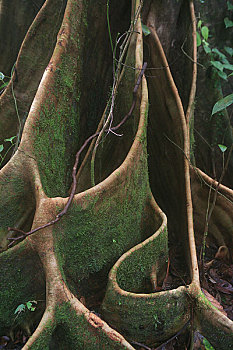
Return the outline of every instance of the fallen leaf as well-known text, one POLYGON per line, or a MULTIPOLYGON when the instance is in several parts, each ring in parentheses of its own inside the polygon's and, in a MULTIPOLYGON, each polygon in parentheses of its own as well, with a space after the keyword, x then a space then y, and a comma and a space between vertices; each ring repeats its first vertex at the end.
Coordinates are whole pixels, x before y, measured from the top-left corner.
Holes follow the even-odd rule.
POLYGON ((202 288, 202 290, 207 299, 210 301, 213 306, 214 306, 221 312, 226 316, 227 316, 226 312, 224 310, 222 305, 208 292, 206 290, 202 288))

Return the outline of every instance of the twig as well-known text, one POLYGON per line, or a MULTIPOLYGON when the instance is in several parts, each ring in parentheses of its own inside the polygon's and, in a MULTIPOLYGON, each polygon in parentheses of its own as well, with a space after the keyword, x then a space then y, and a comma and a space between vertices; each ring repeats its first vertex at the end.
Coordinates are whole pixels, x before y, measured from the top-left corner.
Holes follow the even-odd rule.
MULTIPOLYGON (((135 31, 134 32, 134 28, 138 20, 142 5, 142 0, 140 3, 135 13, 134 19, 131 23, 130 27, 124 38, 123 42, 120 47, 119 60, 115 71, 115 54, 117 46, 120 41, 122 36, 117 40, 114 50, 113 49, 109 22, 108 5, 107 8, 108 27, 110 40, 112 48, 113 58, 113 81, 112 88, 110 109, 107 117, 103 124, 102 129, 99 134, 95 143, 92 155, 91 162, 91 183, 93 187, 95 184, 94 174, 95 160, 97 149, 99 145, 101 139, 105 131, 108 127, 108 133, 113 132, 111 127, 113 122, 113 113, 115 102, 116 95, 119 84, 121 77, 121 64, 126 53, 131 40, 132 35, 135 31)), ((116 135, 119 136, 121 135, 116 135)))
POLYGON ((163 288, 163 290, 166 285, 169 274, 170 263, 170 259, 168 256, 168 261, 167 266, 166 275, 164 279, 163 284, 162 283, 163 288))
MULTIPOLYGON (((212 203, 210 208, 209 210, 210 200, 211 188, 210 188, 208 200, 207 213, 207 218, 205 222, 204 235, 204 241, 203 243, 205 244, 208 233, 208 229, 210 220, 214 209, 215 207, 216 202, 219 188, 223 180, 223 178, 225 174, 228 167, 231 156, 231 155, 233 148, 233 142, 230 149, 230 150, 228 154, 228 157, 226 162, 219 180, 215 189, 214 192, 213 202, 212 203)), ((204 262, 204 257, 205 247, 204 245, 203 254, 203 264, 204 262)))
POLYGON ((184 49, 184 45, 187 39, 187 37, 186 37, 181 47, 181 49, 184 55, 194 63, 198 65, 204 69, 206 70, 206 67, 200 63, 196 61, 193 60, 192 57, 187 54, 184 49))
MULTIPOLYGON (((7 246, 9 247, 13 245, 15 241, 17 241, 26 237, 40 230, 55 224, 56 223, 61 219, 61 217, 65 215, 71 204, 75 194, 77 185, 76 172, 77 174, 77 168, 79 161, 80 155, 85 148, 91 140, 100 134, 100 132, 97 132, 89 137, 84 143, 79 150, 76 155, 75 163, 74 164, 72 174, 73 184, 72 182, 71 192, 67 202, 63 210, 57 215, 55 219, 30 231, 29 232, 25 232, 16 228, 8 228, 8 231, 13 231, 22 233, 22 235, 18 237, 13 238, 13 237, 7 239, 12 240, 12 242, 7 246)), ((134 109, 136 102, 137 95, 137 91, 141 82, 142 77, 145 71, 147 66, 147 62, 145 62, 142 68, 134 88, 133 93, 133 100, 132 105, 129 112, 122 120, 119 124, 112 128, 115 131, 121 127, 127 120, 131 115, 134 109)))
POLYGON ((140 346, 141 347, 147 350, 152 350, 152 349, 144 344, 134 341, 129 341, 131 344, 140 346))
POLYGON ((14 100, 15 108, 18 120, 19 126, 19 128, 17 140, 16 144, 19 145, 20 141, 20 135, 22 128, 22 126, 19 114, 16 98, 14 91, 14 86, 13 75, 15 72, 15 80, 18 81, 18 79, 16 67, 16 62, 15 62, 12 68, 11 73, 11 87, 12 95, 14 100))
MULTIPOLYGON (((184 157, 188 160, 189 164, 195 172, 198 177, 202 183, 203 182, 209 188, 213 185, 209 185, 203 178, 196 167, 192 164, 190 160, 187 156, 182 148, 168 137, 166 134, 163 135, 175 146, 183 153, 184 157)), ((229 202, 229 203, 233 204, 233 201, 231 200, 226 196, 220 192, 217 193, 229 202)))
POLYGON ((204 141, 211 150, 212 152, 212 147, 211 146, 208 142, 199 132, 195 127, 194 130, 199 136, 203 141, 203 143, 204 141))

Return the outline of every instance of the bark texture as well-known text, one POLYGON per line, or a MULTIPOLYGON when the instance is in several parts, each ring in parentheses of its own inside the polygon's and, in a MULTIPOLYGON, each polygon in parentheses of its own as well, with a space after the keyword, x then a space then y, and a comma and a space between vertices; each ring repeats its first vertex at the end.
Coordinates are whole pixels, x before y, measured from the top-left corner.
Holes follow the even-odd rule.
POLYGON ((201 290, 195 243, 202 241, 210 187, 218 190, 217 200, 209 226, 209 239, 232 250, 233 244, 232 212, 233 206, 233 192, 192 165, 190 161, 190 125, 193 117, 197 66, 195 13, 192 1, 154 1, 110 2, 111 33, 114 41, 118 33, 127 31, 132 20, 136 22, 124 61, 125 65, 117 92, 114 114, 114 125, 124 118, 132 106, 134 87, 144 62, 149 63, 141 81, 133 114, 120 129, 121 137, 110 133, 98 147, 94 170, 95 186, 91 186, 91 158, 94 142, 83 152, 77 175, 77 190, 71 205, 67 212, 59 221, 28 236, 8 249, 9 239, 20 235, 7 227, 15 227, 26 232, 52 221, 64 209, 68 200, 72 179, 71 175, 76 153, 88 136, 103 126, 105 108, 112 80, 112 56, 106 17, 106 1, 45 0, 28 30, 20 49, 10 83, 0 98, 0 136, 2 141, 19 132, 22 136, 19 147, 11 158, 9 150, 0 173, 0 235, 1 243, 0 264, 2 273, 0 296, 0 334, 13 333, 20 329, 32 334, 23 349, 135 349, 133 343, 138 342, 155 347, 177 333, 191 320, 194 328, 186 327, 189 333, 198 328, 216 349, 233 349, 233 323, 210 303, 201 290), (185 283, 175 289, 155 292, 150 279, 162 281, 166 274, 169 252, 168 246, 176 243, 184 263, 185 283), (39 305, 34 313, 22 315, 15 321, 14 311, 18 305, 36 299, 39 305), (142 33, 141 20, 151 31, 146 38, 142 33), (135 18, 137 10, 141 15, 135 18))

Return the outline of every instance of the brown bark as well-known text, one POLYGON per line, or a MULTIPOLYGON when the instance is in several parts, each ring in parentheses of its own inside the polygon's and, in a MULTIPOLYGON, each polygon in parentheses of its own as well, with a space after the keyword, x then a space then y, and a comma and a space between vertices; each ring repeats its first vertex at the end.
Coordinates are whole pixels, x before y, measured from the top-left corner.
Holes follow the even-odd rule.
MULTIPOLYGON (((139 17, 135 19, 135 12, 143 3, 137 0, 129 4, 112 1, 110 9, 111 31, 114 39, 119 30, 128 30, 130 11, 135 25, 125 61, 126 67, 118 88, 114 113, 114 127, 127 114, 132 105, 135 83, 145 61, 149 64, 137 91, 137 101, 133 114, 120 130, 125 136, 108 135, 97 150, 95 172, 96 186, 90 186, 90 162, 94 141, 82 157, 82 163, 77 174, 78 186, 71 205, 66 214, 56 223, 40 230, 7 249, 8 238, 7 227, 15 227, 26 232, 44 225, 56 218, 66 205, 69 197, 74 156, 87 137, 94 133, 106 104, 104 98, 111 83, 112 75, 111 48, 104 44, 109 41, 105 10, 105 1, 67 1, 66 7, 58 1, 46 0, 29 29, 20 50, 16 65, 18 82, 15 74, 0 100, 1 106, 0 119, 2 140, 18 129, 12 87, 21 117, 21 109, 29 111, 18 150, 0 171, 0 187, 1 199, 0 212, 1 244, 0 265, 3 270, 0 295, 0 333, 14 332, 19 328, 32 333, 23 349, 55 349, 59 346, 69 349, 135 349, 134 344, 142 343, 155 347, 186 328, 191 332, 189 325, 198 330, 218 349, 230 349, 232 344, 233 322, 210 303, 202 292, 199 277, 196 248, 203 239, 209 188, 218 189, 216 204, 210 219, 208 240, 228 247, 232 257, 232 190, 216 182, 197 168, 190 165, 190 119, 193 113, 196 83, 196 48, 195 15, 192 1, 166 2, 146 1, 139 17), (168 258, 168 246, 175 247, 181 251, 185 283, 174 289, 159 291, 158 287, 166 277, 168 258), (18 305, 31 300, 38 300, 38 308, 28 319, 20 318, 19 324, 14 324, 14 311, 18 305), (141 18, 150 30, 148 37, 142 36, 141 18), (53 34, 50 43, 45 37, 46 33, 57 33, 56 47, 53 34), (154 287, 146 287, 145 281, 150 279, 154 287), (30 79, 33 71, 36 79, 30 79), (93 310, 101 312, 98 317, 93 310), (30 55, 30 62, 24 59, 30 55)), ((11 230, 10 235, 16 237, 18 232, 11 230)))

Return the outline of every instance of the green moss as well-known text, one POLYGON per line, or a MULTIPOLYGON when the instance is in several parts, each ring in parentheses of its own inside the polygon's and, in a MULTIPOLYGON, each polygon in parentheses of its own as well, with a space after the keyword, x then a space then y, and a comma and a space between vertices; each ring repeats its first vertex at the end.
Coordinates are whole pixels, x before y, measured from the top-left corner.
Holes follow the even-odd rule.
POLYGON ((157 273, 160 273, 162 269, 164 270, 168 257, 168 247, 167 243, 168 241, 167 230, 165 229, 162 233, 145 245, 143 245, 139 250, 135 251, 122 262, 117 272, 117 281, 120 287, 126 291, 130 291, 143 292, 145 285, 146 280, 150 279, 150 275, 152 266, 156 266, 156 261, 158 264, 157 273))
MULTIPOLYGON (((55 326, 51 319, 50 323, 49 321, 40 335, 40 337, 35 340, 30 348, 32 350, 51 350, 51 338, 55 328, 55 326)), ((58 349, 57 347, 56 349, 58 349)))
POLYGON ((37 159, 44 191, 49 196, 54 197, 59 195, 62 196, 66 196, 71 182, 71 171, 74 160, 74 151, 71 150, 77 148, 77 134, 78 124, 77 115, 73 109, 63 101, 64 105, 56 106, 52 101, 48 101, 47 104, 42 107, 39 120, 36 126, 36 135, 34 145, 37 155, 37 159))
POLYGON ((1 202, 0 209, 0 226, 10 226, 17 221, 22 214, 19 208, 25 204, 25 181, 19 176, 11 172, 11 176, 5 175, 7 176, 1 176, 0 183, 0 194, 2 199, 5 199, 1 202))
MULTIPOLYGON (((69 188, 71 184, 71 174, 75 158, 79 143, 79 110, 78 103, 80 96, 80 88, 79 63, 79 59, 82 49, 79 44, 79 22, 75 15, 75 8, 70 18, 71 24, 71 37, 73 38, 69 43, 65 53, 63 54, 60 62, 56 69, 53 86, 48 88, 46 101, 44 101, 42 106, 34 128, 35 134, 34 146, 44 191, 49 197, 62 196, 67 196, 69 188)), ((60 50, 58 45, 55 50, 60 50)))
POLYGON ((94 329, 87 321, 83 315, 78 315, 70 305, 69 303, 62 303, 56 311, 56 320, 58 325, 54 333, 50 344, 52 349, 65 350, 67 349, 67 344, 69 344, 69 349, 78 350, 100 350, 125 349, 116 342, 107 337, 100 329, 94 329))
POLYGON ((206 298, 203 293, 200 293, 196 299, 197 305, 196 303, 197 309, 197 316, 199 320, 201 332, 215 348, 219 350, 223 350, 227 349, 232 350, 233 348, 233 333, 228 328, 223 326, 223 324, 220 328, 216 321, 217 314, 215 315, 206 313, 206 310, 211 309, 216 309, 206 298))
MULTIPOLYGON (((16 315, 14 313, 15 310, 20 304, 25 303, 30 300, 35 300, 42 299, 42 293, 46 291, 37 291, 38 283, 37 281, 38 277, 42 272, 38 258, 36 259, 33 251, 30 257, 29 251, 26 255, 25 253, 26 244, 24 240, 17 251, 9 250, 1 254, 0 258, 1 272, 0 305, 0 329, 1 335, 8 328, 14 328, 18 323, 15 322, 16 315), (35 273, 34 265, 37 265, 37 273, 35 273)), ((25 318, 21 318, 21 320, 17 320, 17 322, 22 320, 23 323, 25 318)), ((38 313, 36 311, 34 316, 38 313)))
MULTIPOLYGON (((57 238, 56 249, 65 270, 67 270, 74 280, 79 280, 87 276, 91 273, 97 272, 105 268, 107 271, 121 255, 131 247, 141 241, 141 219, 143 210, 148 192, 148 183, 146 157, 144 156, 140 163, 140 168, 134 171, 128 176, 127 181, 124 186, 118 187, 117 183, 120 179, 116 175, 116 191, 110 194, 104 193, 95 198, 85 200, 85 207, 79 205, 73 204, 66 216, 66 221, 59 223, 60 227, 59 231, 64 233, 57 238)), ((55 235, 57 231, 57 226, 54 230, 55 235)))
MULTIPOLYGON (((8 227, 14 227, 22 218, 25 213, 25 208, 29 208, 28 207, 29 202, 32 210, 33 210, 33 200, 31 197, 30 185, 21 175, 21 168, 18 169, 18 174, 14 173, 11 168, 8 167, 8 172, 2 174, 0 181, 0 193, 2 200, 0 206, 0 251, 5 249, 10 242, 6 239, 8 232, 8 227)), ((27 221, 26 225, 29 223, 27 221)))
POLYGON ((135 297, 135 295, 130 293, 126 295, 121 295, 117 293, 110 287, 104 299, 102 311, 106 320, 123 335, 127 336, 127 339, 135 340, 147 344, 153 344, 161 342, 173 335, 181 328, 183 324, 189 320, 190 314, 189 299, 184 290, 178 290, 174 293, 165 292, 158 294, 149 294, 139 297, 135 297))

